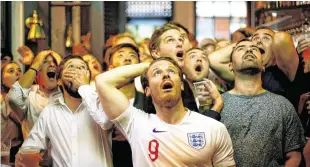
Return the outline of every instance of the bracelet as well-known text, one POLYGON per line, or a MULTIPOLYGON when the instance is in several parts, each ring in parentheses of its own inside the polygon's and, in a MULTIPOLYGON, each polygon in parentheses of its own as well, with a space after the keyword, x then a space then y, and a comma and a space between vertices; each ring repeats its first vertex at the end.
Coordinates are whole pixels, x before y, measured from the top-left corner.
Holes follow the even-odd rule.
POLYGON ((36 69, 32 68, 29 68, 35 71, 36 72, 36 76, 38 71, 36 69))

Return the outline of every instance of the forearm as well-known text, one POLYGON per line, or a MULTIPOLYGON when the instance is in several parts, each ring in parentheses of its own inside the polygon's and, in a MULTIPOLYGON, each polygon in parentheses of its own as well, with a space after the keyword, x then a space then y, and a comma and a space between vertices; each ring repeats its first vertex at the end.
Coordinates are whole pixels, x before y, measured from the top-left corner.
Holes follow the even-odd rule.
POLYGON ((14 83, 8 94, 8 100, 9 104, 12 109, 12 110, 18 117, 21 121, 24 117, 25 113, 26 112, 28 108, 27 107, 26 101, 28 97, 30 89, 31 88, 22 88, 18 81, 14 83))
MULTIPOLYGON (((26 88, 30 88, 32 86, 36 76, 36 71, 32 69, 29 68, 27 72, 23 75, 22 75, 18 81, 21 86, 21 87, 26 88)), ((36 69, 38 72, 38 68, 32 67, 30 67, 36 69)))
POLYGON ((106 72, 98 75, 96 78, 96 85, 103 83, 107 84, 114 87, 119 88, 126 84, 132 80, 136 77, 140 75, 148 68, 149 64, 150 63, 141 63, 139 64, 129 65, 116 68, 106 72))
POLYGON ((216 111, 216 112, 220 113, 224 105, 223 100, 222 98, 218 98, 215 102, 211 109, 212 110, 216 111))
POLYGON ((299 60, 298 55, 294 46, 294 44, 292 38, 288 33, 284 32, 277 32, 275 35, 272 48, 273 48, 273 52, 275 55, 277 65, 287 76, 290 80, 291 81, 293 81, 298 67, 299 60))
POLYGON ((296 151, 292 152, 286 154, 287 158, 286 162, 285 163, 285 167, 298 167, 301 161, 301 153, 296 151))
POLYGON ((233 44, 231 44, 225 47, 215 51, 211 53, 208 57, 210 64, 211 69, 218 75, 224 79, 228 81, 233 81, 233 74, 229 69, 230 57, 234 47, 235 47, 235 43, 233 44))

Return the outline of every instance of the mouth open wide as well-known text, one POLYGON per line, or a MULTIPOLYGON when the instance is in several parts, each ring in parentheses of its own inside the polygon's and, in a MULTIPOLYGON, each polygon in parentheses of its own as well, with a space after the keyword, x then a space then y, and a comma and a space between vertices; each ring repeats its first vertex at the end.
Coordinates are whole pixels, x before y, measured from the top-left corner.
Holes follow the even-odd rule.
POLYGON ((202 66, 200 65, 196 65, 195 70, 197 72, 201 72, 202 70, 202 66))
POLYGON ((179 51, 179 53, 178 51, 176 55, 178 59, 183 59, 183 55, 184 55, 183 51, 179 51))
POLYGON ((56 75, 56 73, 51 71, 49 72, 47 72, 47 76, 51 79, 54 79, 56 75))
POLYGON ((169 81, 165 82, 162 84, 162 89, 165 91, 171 90, 173 88, 173 84, 169 81))

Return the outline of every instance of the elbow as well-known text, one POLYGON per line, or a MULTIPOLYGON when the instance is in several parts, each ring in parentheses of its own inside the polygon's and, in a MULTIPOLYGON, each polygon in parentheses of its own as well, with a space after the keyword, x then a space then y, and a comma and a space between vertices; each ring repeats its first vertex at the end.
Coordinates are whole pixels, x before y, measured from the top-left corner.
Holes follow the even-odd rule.
POLYGON ((274 43, 274 45, 282 47, 280 46, 286 43, 290 43, 288 42, 293 40, 292 39, 291 35, 286 32, 280 31, 282 32, 277 32, 275 35, 273 43, 274 43))

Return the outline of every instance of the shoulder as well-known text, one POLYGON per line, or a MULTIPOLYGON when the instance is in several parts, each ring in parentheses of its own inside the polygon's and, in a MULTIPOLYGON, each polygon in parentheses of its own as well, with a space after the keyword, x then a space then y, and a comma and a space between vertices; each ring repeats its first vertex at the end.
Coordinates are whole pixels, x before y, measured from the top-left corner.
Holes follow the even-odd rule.
POLYGON ((191 110, 190 117, 191 121, 195 124, 197 124, 197 126, 208 127, 212 128, 213 129, 222 128, 226 126, 222 123, 212 118, 208 117, 196 112, 192 111, 191 110))

